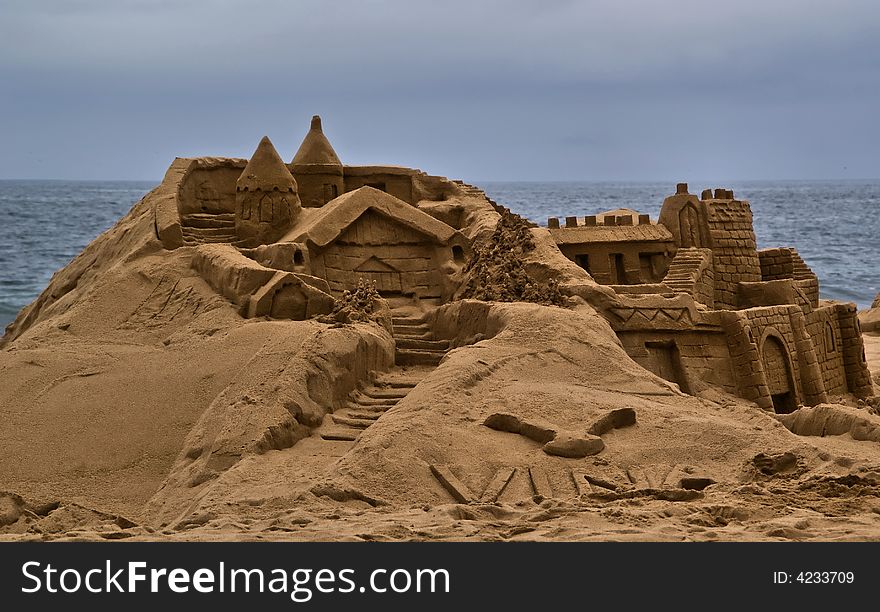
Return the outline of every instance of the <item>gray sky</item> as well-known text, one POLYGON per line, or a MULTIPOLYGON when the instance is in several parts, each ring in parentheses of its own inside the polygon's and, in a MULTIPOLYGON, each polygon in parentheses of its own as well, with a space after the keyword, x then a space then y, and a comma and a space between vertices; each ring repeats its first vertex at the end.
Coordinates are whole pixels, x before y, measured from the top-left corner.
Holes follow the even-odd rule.
POLYGON ((323 115, 325 131, 345 164, 394 163, 470 180, 664 180, 880 177, 880 5, 876 1, 806 0, 525 1, 299 0, 0 0, 0 178, 159 179, 175 155, 249 156, 262 135, 269 135, 285 159, 291 158, 315 112, 323 115))

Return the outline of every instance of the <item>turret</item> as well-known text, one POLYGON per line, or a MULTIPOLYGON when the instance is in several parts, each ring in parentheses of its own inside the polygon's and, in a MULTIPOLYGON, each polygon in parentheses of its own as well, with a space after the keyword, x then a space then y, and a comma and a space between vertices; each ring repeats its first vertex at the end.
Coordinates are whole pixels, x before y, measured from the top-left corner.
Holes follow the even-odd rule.
POLYGON ((272 144, 268 137, 263 137, 236 184, 236 233, 243 246, 255 246, 275 241, 294 224, 301 210, 301 204, 298 194, 297 183, 272 144))
POLYGON ((344 192, 343 166, 333 148, 323 132, 320 116, 316 115, 312 117, 310 128, 292 161, 292 170, 299 186, 299 194, 304 207, 320 207, 344 192))
POLYGON ((676 193, 664 199, 658 221, 672 232, 677 248, 711 248, 711 241, 706 204, 695 195, 690 194, 687 183, 677 183, 676 188, 676 193))

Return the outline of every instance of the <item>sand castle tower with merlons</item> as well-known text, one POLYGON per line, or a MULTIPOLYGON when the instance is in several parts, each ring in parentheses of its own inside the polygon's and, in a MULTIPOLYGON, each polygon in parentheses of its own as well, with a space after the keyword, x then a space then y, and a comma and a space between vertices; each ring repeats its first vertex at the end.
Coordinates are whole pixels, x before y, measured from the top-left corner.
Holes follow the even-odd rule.
POLYGON ((320 116, 316 115, 312 117, 310 128, 291 163, 294 172, 299 178, 299 194, 303 207, 320 207, 344 193, 344 185, 343 166, 335 151, 323 132, 320 116))
POLYGON ((236 183, 236 212, 235 221, 236 233, 243 246, 254 246, 271 242, 277 239, 295 223, 301 210, 301 205, 296 181, 267 136, 263 137, 251 158, 236 183))

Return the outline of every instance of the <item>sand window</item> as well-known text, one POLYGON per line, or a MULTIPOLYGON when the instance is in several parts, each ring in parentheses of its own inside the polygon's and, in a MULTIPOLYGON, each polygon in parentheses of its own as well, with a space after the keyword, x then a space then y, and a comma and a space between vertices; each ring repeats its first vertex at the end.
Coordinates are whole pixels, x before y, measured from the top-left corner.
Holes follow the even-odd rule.
POLYGON ((825 348, 826 354, 836 353, 836 340, 834 331, 833 327, 830 322, 826 321, 825 326, 825 348))
POLYGON ((330 201, 334 199, 338 196, 338 188, 336 184, 323 184, 323 199, 325 204, 330 201))

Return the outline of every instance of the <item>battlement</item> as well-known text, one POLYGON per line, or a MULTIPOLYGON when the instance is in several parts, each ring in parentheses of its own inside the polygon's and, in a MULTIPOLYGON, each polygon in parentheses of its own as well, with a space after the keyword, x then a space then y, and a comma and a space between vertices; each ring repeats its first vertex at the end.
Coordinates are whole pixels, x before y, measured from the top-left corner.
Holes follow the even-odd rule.
MULTIPOLYGON (((611 214, 607 213, 603 215, 591 215, 581 218, 574 216, 564 217, 565 228, 589 227, 609 227, 642 225, 651 225, 652 222, 649 215, 637 213, 629 214, 611 214)), ((560 219, 556 217, 549 217, 547 225, 548 229, 561 229, 560 219)))
POLYGON ((869 394, 866 366, 857 357, 862 343, 847 311, 820 309, 818 280, 793 247, 758 250, 750 204, 726 188, 704 189, 699 197, 689 192, 688 183, 677 183, 675 193, 664 200, 657 223, 647 215, 626 209, 591 215, 548 219, 548 230, 562 252, 589 273, 596 282, 612 287, 621 303, 606 315, 632 358, 688 392, 709 385, 753 400, 766 409, 787 411, 799 403, 815 404, 831 393, 869 394), (740 339, 771 328, 773 341, 743 344, 740 339), (707 326, 710 314, 727 323, 707 326), (693 305, 682 310, 682 302, 693 305))

